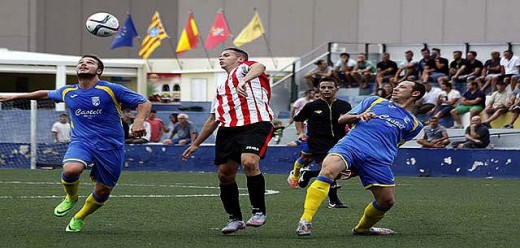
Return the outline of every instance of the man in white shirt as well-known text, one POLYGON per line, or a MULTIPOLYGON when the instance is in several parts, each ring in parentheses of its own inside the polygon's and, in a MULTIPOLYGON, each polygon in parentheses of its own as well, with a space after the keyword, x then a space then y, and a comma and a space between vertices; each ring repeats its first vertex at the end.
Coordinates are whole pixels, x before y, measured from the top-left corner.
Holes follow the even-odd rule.
POLYGON ((458 105, 459 100, 461 96, 460 92, 454 89, 452 89, 452 84, 449 82, 445 82, 441 84, 441 89, 442 91, 438 99, 437 107, 434 111, 435 115, 438 119, 442 118, 443 116, 447 114, 458 105))
POLYGON ((506 87, 511 83, 511 89, 515 89, 517 81, 520 76, 519 74, 520 62, 520 57, 514 56, 512 50, 507 50, 503 52, 503 56, 500 62, 501 67, 501 71, 503 76, 498 80, 491 81, 492 93, 495 89, 495 87, 499 80, 501 80, 505 83, 506 87))
POLYGON ((61 114, 59 118, 59 121, 54 123, 51 129, 52 134, 55 142, 58 143, 69 143, 71 139, 71 128, 67 114, 61 114))
POLYGON ((348 53, 341 53, 340 56, 340 60, 337 61, 334 66, 334 71, 336 75, 340 80, 341 81, 340 86, 340 88, 344 86, 348 88, 352 87, 352 77, 351 73, 353 69, 356 65, 356 61, 350 59, 350 54, 348 53))

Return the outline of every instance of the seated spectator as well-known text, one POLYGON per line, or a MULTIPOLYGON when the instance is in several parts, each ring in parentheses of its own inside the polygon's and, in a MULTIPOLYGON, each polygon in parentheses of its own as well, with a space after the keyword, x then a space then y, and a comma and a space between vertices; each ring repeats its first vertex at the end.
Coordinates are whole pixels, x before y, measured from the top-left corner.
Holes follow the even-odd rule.
MULTIPOLYGON (((151 137, 151 125, 146 120, 144 123, 144 127, 146 131, 146 132, 145 136, 140 137, 136 137, 134 136, 130 133, 128 134, 128 138, 125 139, 125 143, 130 144, 142 144, 147 143, 150 141, 151 137)), ((131 132, 133 124, 129 127, 130 132, 131 132)))
MULTIPOLYGON (((449 68, 448 75, 443 77, 438 78, 438 83, 440 84, 444 82, 447 82, 454 77, 457 73, 463 66, 466 62, 466 60, 462 58, 462 51, 454 51, 453 54, 453 61, 449 64, 449 68)), ((455 82, 452 81, 452 85, 455 85, 455 82)), ((466 83, 465 81, 464 84, 466 83)))
MULTIPOLYGON (((470 112, 470 116, 471 118, 477 115, 484 109, 486 96, 478 87, 478 83, 474 81, 467 84, 467 91, 463 95, 459 106, 452 110, 450 112, 456 124, 455 124, 454 128, 462 128, 461 121, 461 115, 465 113, 470 112)), ((479 118, 479 125, 480 123, 480 116, 479 118)))
POLYGON ((423 148, 443 148, 447 146, 450 142, 446 129, 438 123, 439 118, 434 117, 429 118, 429 124, 423 128, 424 135, 422 138, 418 138, 417 142, 422 145, 423 148))
POLYGON ((497 85, 498 90, 492 93, 484 110, 482 113, 482 120, 483 118, 482 124, 491 127, 490 123, 501 115, 507 113, 510 106, 509 98, 510 94, 505 90, 505 83, 501 81, 497 85))
MULTIPOLYGON (((487 60, 484 65, 481 74, 481 76, 476 79, 479 85, 480 89, 484 92, 485 92, 486 88, 490 85, 492 80, 494 80, 498 81, 501 75, 500 57, 500 53, 498 51, 494 51, 492 52, 491 53, 491 59, 487 60)), ((496 86, 496 81, 495 84, 496 86)))
POLYGON ((487 126, 481 124, 481 120, 479 116, 473 116, 471 119, 471 125, 466 128, 465 135, 465 141, 454 142, 453 145, 454 148, 485 148, 489 145, 490 141, 490 135, 489 130, 487 126))
POLYGON ((378 63, 377 62, 376 69, 377 72, 376 77, 376 84, 377 82, 376 88, 378 88, 382 87, 384 81, 385 82, 389 82, 390 79, 395 77, 396 73, 398 69, 397 65, 394 61, 390 60, 390 54, 386 52, 382 54, 382 61, 378 63))
POLYGON ((475 51, 469 51, 467 54, 467 58, 465 62, 452 78, 452 83, 453 81, 465 83, 470 82, 476 79, 480 74, 483 67, 483 65, 481 61, 477 59, 476 60, 477 54, 475 51))
POLYGON ((432 57, 435 63, 434 67, 429 66, 423 71, 422 78, 422 82, 439 82, 439 78, 448 76, 449 74, 449 70, 448 66, 449 62, 446 58, 441 57, 440 51, 441 50, 437 48, 433 48, 432 51, 432 57))
POLYGON ((352 72, 352 76, 354 80, 358 84, 360 88, 365 89, 369 87, 368 83, 374 75, 376 71, 376 69, 374 65, 371 61, 367 60, 366 59, 366 55, 362 53, 357 56, 356 65, 353 70, 352 72))
POLYGON ((179 113, 175 112, 173 112, 173 113, 169 115, 169 122, 168 126, 169 132, 166 133, 162 136, 170 137, 171 133, 171 132, 173 129, 178 123, 178 118, 179 113))
POLYGON ((442 92, 439 95, 437 106, 437 107, 434 111, 434 116, 439 119, 443 117, 457 106, 460 98, 461 98, 460 92, 454 89, 452 89, 452 84, 448 82, 441 84, 441 88, 442 92))
POLYGON ((162 120, 156 117, 156 110, 151 110, 149 117, 145 120, 150 124, 151 130, 151 138, 148 140, 151 142, 160 142, 163 133, 166 133, 170 131, 164 124, 162 120))
POLYGON ((427 82, 422 84, 424 85, 426 90, 425 94, 421 99, 417 101, 412 110, 412 113, 415 115, 426 114, 431 115, 435 112, 434 111, 437 106, 439 97, 442 91, 442 90, 436 87, 432 87, 430 83, 427 82))
POLYGON ((331 77, 332 75, 333 69, 328 64, 326 60, 321 59, 315 62, 316 68, 313 70, 305 74, 304 77, 305 78, 307 83, 308 89, 313 89, 317 88, 320 79, 326 77, 331 77))
POLYGON ((283 132, 285 128, 281 120, 274 120, 273 123, 274 128, 273 135, 273 142, 278 145, 280 143, 283 136, 283 132))
POLYGON ((520 114, 520 84, 518 84, 517 88, 511 93, 511 97, 509 102, 511 105, 508 110, 512 113, 511 117, 510 122, 503 127, 503 128, 507 128, 509 129, 513 128, 515 122, 518 118, 520 114))
POLYGON ((334 71, 336 75, 340 82, 340 87, 344 87, 349 88, 353 86, 352 83, 352 78, 351 73, 353 69, 357 62, 351 59, 350 58, 350 54, 348 53, 341 53, 340 56, 340 60, 337 61, 334 67, 334 71))
POLYGON ((294 122, 293 119, 296 114, 302 109, 305 104, 313 100, 314 100, 315 95, 315 91, 312 89, 308 89, 310 90, 305 91, 304 96, 298 99, 291 105, 290 116, 288 125, 290 125, 294 122))
POLYGON ((393 89, 389 83, 384 83, 382 88, 380 88, 376 89, 375 95, 380 97, 385 98, 389 100, 390 99, 392 95, 393 89))
POLYGON ((436 65, 434 57, 431 56, 430 51, 429 49, 425 48, 421 50, 421 54, 423 58, 418 62, 418 68, 419 76, 422 82, 427 82, 429 78, 429 75, 436 69, 436 65))
POLYGON ((195 140, 198 134, 198 133, 194 126, 192 122, 188 121, 188 114, 179 114, 177 117, 179 122, 173 129, 169 138, 163 142, 166 145, 176 144, 181 145, 186 145, 191 144, 191 142, 195 140))
POLYGON ((53 138, 56 143, 69 143, 71 140, 71 126, 69 122, 69 116, 64 113, 59 115, 59 121, 55 122, 52 126, 51 131, 53 138))
POLYGON ((519 74, 520 62, 520 57, 514 56, 512 50, 508 50, 503 52, 503 56, 500 61, 502 78, 491 82, 491 92, 495 91, 495 87, 499 80, 503 80, 507 87, 511 82, 511 89, 515 89, 518 78, 515 76, 519 74))
POLYGON ((392 87, 394 87, 399 83, 405 80, 414 81, 419 79, 418 74, 418 62, 413 60, 414 53, 411 51, 406 51, 405 54, 405 59, 398 65, 398 69, 394 77, 390 79, 390 83, 392 87))

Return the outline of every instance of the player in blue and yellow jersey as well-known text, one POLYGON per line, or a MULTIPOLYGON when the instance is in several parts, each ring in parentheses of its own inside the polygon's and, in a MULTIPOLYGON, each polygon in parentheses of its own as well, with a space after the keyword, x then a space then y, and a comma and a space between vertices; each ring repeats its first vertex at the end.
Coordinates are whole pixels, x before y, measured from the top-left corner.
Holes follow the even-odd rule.
POLYGON ((34 100, 49 98, 56 102, 64 102, 70 111, 72 132, 70 144, 63 160, 63 171, 61 175, 61 181, 66 194, 65 199, 55 208, 54 213, 56 217, 63 217, 67 215, 78 201, 78 193, 79 179, 81 174, 87 166, 92 166, 90 176, 96 182, 94 190, 87 198, 84 205, 74 216, 66 228, 66 232, 80 232, 83 226, 85 218, 104 205, 120 176, 124 160, 124 133, 121 119, 122 107, 127 108, 137 109, 137 114, 131 131, 134 136, 141 136, 145 134, 144 122, 151 109, 151 103, 144 97, 120 85, 110 83, 99 79, 104 69, 102 61, 96 55, 83 55, 76 66, 78 83, 74 85, 68 85, 56 90, 42 90, 14 96, 0 96, 0 101, 6 101, 20 99, 30 99, 34 100))
POLYGON ((349 112, 339 118, 339 122, 354 125, 350 132, 335 145, 328 153, 322 164, 322 168, 318 177, 308 189, 304 205, 304 212, 301 218, 296 231, 298 236, 307 236, 311 234, 311 222, 320 205, 327 195, 331 185, 340 173, 348 169, 358 174, 365 189, 371 190, 375 200, 368 204, 361 219, 353 230, 355 235, 385 235, 395 233, 390 229, 373 227, 395 203, 394 191, 395 185, 391 166, 397 154, 398 147, 418 134, 422 128, 422 124, 409 112, 413 106, 415 101, 421 99, 425 92, 425 87, 419 83, 408 81, 403 81, 393 89, 391 101, 376 96, 367 98, 349 112))

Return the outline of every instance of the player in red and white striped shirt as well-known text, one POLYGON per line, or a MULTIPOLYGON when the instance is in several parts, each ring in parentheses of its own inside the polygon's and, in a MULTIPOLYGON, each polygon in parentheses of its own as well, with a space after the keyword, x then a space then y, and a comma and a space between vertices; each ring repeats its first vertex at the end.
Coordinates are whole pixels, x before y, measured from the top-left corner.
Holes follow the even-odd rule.
POLYGON ((265 199, 265 181, 259 167, 259 160, 264 157, 268 143, 272 137, 273 129, 271 122, 273 118, 273 112, 269 105, 271 94, 268 77, 264 72, 266 67, 258 62, 248 61, 248 55, 245 51, 235 48, 225 48, 219 58, 220 65, 228 74, 227 80, 217 85, 215 104, 211 114, 205 123, 199 136, 184 152, 182 156, 183 160, 187 159, 189 155, 197 150, 200 144, 210 136, 216 128, 220 126, 217 134, 215 148, 215 163, 218 167, 218 176, 220 183, 221 199, 225 209, 229 216, 229 223, 221 230, 223 234, 229 234, 245 228, 246 226, 259 227, 265 223, 266 214, 265 199), (252 208, 252 217, 244 224, 240 208, 238 187, 235 178, 241 163, 247 178, 247 187, 252 208))

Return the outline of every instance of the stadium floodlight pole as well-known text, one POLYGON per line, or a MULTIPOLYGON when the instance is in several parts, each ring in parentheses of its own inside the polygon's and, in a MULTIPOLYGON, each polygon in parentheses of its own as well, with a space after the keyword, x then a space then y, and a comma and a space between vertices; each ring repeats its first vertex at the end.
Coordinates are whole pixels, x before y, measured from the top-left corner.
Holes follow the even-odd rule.
POLYGON ((30 153, 31 157, 30 162, 30 168, 32 169, 36 169, 37 157, 37 105, 37 101, 35 100, 31 100, 30 103, 31 108, 30 115, 30 153))

